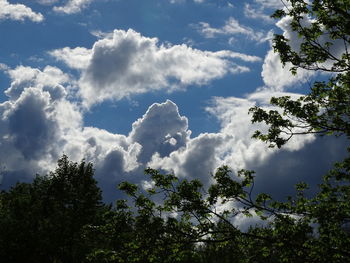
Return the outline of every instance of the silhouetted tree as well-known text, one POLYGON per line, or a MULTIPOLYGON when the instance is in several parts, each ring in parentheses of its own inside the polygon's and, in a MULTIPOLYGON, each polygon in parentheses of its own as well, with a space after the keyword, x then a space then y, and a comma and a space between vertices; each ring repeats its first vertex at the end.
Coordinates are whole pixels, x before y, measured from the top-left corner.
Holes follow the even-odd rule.
POLYGON ((92 224, 97 224, 100 219, 100 215, 105 208, 101 200, 101 191, 97 186, 93 174, 93 168, 91 163, 74 163, 69 161, 66 155, 58 161, 58 168, 46 176, 37 176, 32 183, 19 183, 8 191, 1 193, 0 242, 0 252, 3 262, 82 262, 87 252, 82 236, 82 230, 85 225, 92 224))

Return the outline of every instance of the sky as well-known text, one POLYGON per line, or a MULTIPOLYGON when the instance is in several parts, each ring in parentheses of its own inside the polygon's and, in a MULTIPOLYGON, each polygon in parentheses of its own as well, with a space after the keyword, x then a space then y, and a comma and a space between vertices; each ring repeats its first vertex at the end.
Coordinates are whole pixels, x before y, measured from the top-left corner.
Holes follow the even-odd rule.
POLYGON ((312 72, 299 70, 296 76, 291 75, 288 64, 282 68, 278 55, 272 51, 271 42, 274 32, 289 37, 292 47, 301 42, 290 29, 288 17, 278 21, 269 18, 274 10, 281 7, 281 0, 255 0, 245 1, 223 0, 59 0, 0 0, 0 138, 1 188, 6 189, 18 181, 29 182, 37 174, 44 174, 55 168, 57 160, 65 153, 73 161, 87 160, 94 163, 96 177, 107 201, 115 200, 119 195, 115 185, 126 180, 147 188, 151 183, 143 172, 146 166, 174 173, 180 178, 199 179, 208 186, 212 181, 212 175, 217 167, 228 164, 234 172, 243 168, 256 170, 256 191, 267 191, 278 199, 294 193, 293 185, 301 180, 316 185, 333 163, 346 155, 342 138, 317 138, 312 135, 295 137, 282 149, 271 149, 264 143, 250 138, 256 129, 267 130, 263 124, 252 124, 247 110, 256 105, 270 109, 269 100, 272 96, 290 95, 295 98, 307 92, 312 82, 325 76, 312 72))

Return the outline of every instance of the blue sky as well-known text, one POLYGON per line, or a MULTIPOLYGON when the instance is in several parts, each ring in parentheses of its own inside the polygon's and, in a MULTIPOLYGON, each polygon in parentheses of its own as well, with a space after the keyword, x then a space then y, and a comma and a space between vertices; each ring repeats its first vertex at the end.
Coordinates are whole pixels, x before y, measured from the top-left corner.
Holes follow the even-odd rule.
POLYGON ((220 165, 229 165, 233 171, 242 168, 253 169, 257 171, 258 190, 271 192, 281 198, 293 192, 292 185, 300 180, 316 183, 333 162, 340 159, 343 154, 341 141, 332 138, 319 140, 312 136, 293 138, 283 150, 270 149, 263 143, 250 138, 256 129, 267 129, 262 125, 252 125, 247 113, 249 108, 255 105, 271 108, 268 102, 271 96, 288 95, 297 97, 306 92, 309 84, 320 77, 313 72, 299 71, 296 77, 289 73, 289 65, 283 68, 271 47, 273 33, 282 33, 290 39, 292 47, 298 44, 298 39, 288 26, 288 17, 276 22, 268 16, 282 4, 279 0, 259 0, 241 1, 215 0, 70 0, 64 1, 48 0, 18 1, 0 0, 0 136, 0 161, 4 167, 0 179, 5 189, 17 181, 30 181, 36 173, 44 174, 55 167, 56 160, 64 153, 76 162, 83 158, 94 163, 97 178, 107 201, 118 197, 114 186, 121 181, 127 180, 146 186, 151 183, 143 174, 143 169, 149 166, 171 172, 182 178, 198 178, 207 183, 211 182, 210 174, 220 165))

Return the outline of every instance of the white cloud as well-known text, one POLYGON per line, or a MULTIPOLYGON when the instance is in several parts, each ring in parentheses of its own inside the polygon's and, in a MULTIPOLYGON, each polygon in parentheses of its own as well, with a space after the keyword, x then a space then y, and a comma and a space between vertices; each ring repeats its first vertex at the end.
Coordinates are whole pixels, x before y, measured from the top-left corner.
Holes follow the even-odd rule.
POLYGON ((68 0, 65 5, 61 6, 56 6, 52 9, 56 12, 58 12, 68 14, 72 14, 81 12, 83 9, 87 7, 90 3, 94 1, 95 0, 68 0))
MULTIPOLYGON (((158 153, 154 154, 148 165, 158 169, 164 169, 173 172, 178 176, 182 177, 199 178, 206 183, 210 182, 211 178, 210 176, 218 166, 225 164, 230 166, 235 171, 244 168, 250 165, 261 166, 268 162, 273 156, 277 154, 278 150, 268 148, 266 144, 258 140, 253 140, 251 137, 256 130, 266 130, 266 126, 259 124, 251 124, 251 118, 248 114, 248 109, 256 105, 259 105, 268 109, 272 109, 269 103, 270 96, 280 96, 287 95, 295 97, 299 94, 276 92, 269 90, 262 90, 251 94, 244 98, 236 98, 232 97, 224 98, 214 98, 212 106, 208 107, 207 111, 218 118, 221 124, 221 129, 218 133, 202 134, 194 138, 189 139, 183 147, 173 151, 168 156, 162 156, 158 153)), ((314 141, 314 136, 295 137, 289 142, 284 149, 288 152, 293 152, 301 150, 307 145, 314 141)))
MULTIPOLYGON (((295 99, 302 95, 300 94, 274 91, 270 89, 262 89, 250 94, 249 94, 244 98, 238 98, 232 97, 224 98, 218 97, 213 100, 213 106, 206 109, 218 118, 221 122, 222 127, 221 132, 225 134, 234 134, 236 142, 234 144, 244 147, 244 149, 239 150, 242 154, 244 163, 248 160, 259 160, 259 162, 263 162, 273 151, 266 149, 266 144, 258 140, 253 140, 251 137, 256 129, 257 130, 266 131, 266 126, 262 124, 251 124, 251 116, 247 114, 250 108, 257 105, 268 110, 278 110, 278 108, 271 106, 269 102, 272 96, 273 97, 289 96, 295 99)), ((290 151, 295 151, 301 149, 308 143, 312 142, 314 139, 314 135, 306 135, 301 137, 294 137, 288 142, 284 148, 290 151)))
POLYGON ((186 145, 178 150, 171 153, 163 158, 158 154, 153 155, 152 159, 148 164, 148 166, 169 171, 175 174, 179 177, 183 177, 193 179, 197 178, 207 185, 211 180, 211 175, 214 171, 221 163, 219 158, 222 153, 220 151, 223 145, 230 142, 229 137, 219 133, 218 134, 212 133, 204 133, 195 138, 191 139, 186 145))
POLYGON ((178 176, 188 178, 200 178, 206 185, 212 181, 211 175, 217 167, 223 164, 230 165, 234 171, 241 168, 255 169, 258 175, 256 187, 260 191, 268 190, 274 193, 288 191, 296 180, 315 181, 320 171, 325 171, 334 160, 341 155, 341 142, 325 140, 323 144, 316 144, 313 136, 296 138, 290 141, 284 150, 270 150, 265 144, 250 137, 257 128, 264 129, 262 125, 252 125, 246 111, 252 106, 259 105, 269 108, 268 101, 271 96, 289 95, 298 96, 298 94, 275 92, 264 90, 253 93, 243 98, 215 98, 207 111, 217 117, 221 124, 221 130, 216 133, 203 133, 191 139, 187 118, 180 115, 176 104, 170 101, 152 104, 145 114, 133 124, 129 135, 114 134, 102 129, 84 126, 82 112, 75 104, 67 99, 69 92, 69 78, 58 69, 49 66, 42 70, 21 66, 9 71, 12 82, 8 90, 9 100, 0 105, 0 144, 2 148, 0 159, 6 166, 2 180, 2 187, 8 186, 19 180, 30 180, 35 173, 44 173, 51 169, 62 153, 66 153, 71 160, 78 161, 83 158, 94 163, 99 184, 103 189, 106 200, 111 201, 118 197, 115 188, 118 182, 126 180, 145 185, 149 178, 144 178, 143 169, 147 166, 172 171, 178 176), (322 165, 314 165, 312 169, 302 167, 309 167, 308 161, 313 163, 322 159, 322 165), (52 91, 55 86, 64 91, 58 96, 52 91))
POLYGON ((36 2, 43 5, 50 6, 54 5, 53 10, 58 13, 69 14, 75 14, 80 12, 84 9, 88 7, 94 0, 66 0, 62 1, 56 0, 36 0, 36 2))
POLYGON ((248 62, 260 61, 260 58, 230 51, 222 51, 214 52, 197 50, 185 45, 169 45, 159 44, 157 38, 148 38, 130 29, 129 31, 117 30, 96 42, 91 50, 83 48, 71 49, 67 48, 52 51, 51 54, 74 68, 82 70, 82 76, 80 80, 80 92, 86 106, 108 99, 117 100, 131 95, 165 89, 169 92, 186 87, 188 85, 203 85, 215 79, 220 78, 229 73, 234 74, 249 71, 248 67, 235 63, 233 59, 239 59, 248 62))
POLYGON ((211 27, 208 23, 204 22, 200 22, 199 24, 195 26, 199 32, 207 38, 213 38, 219 35, 226 35, 230 36, 241 35, 245 36, 249 39, 261 43, 266 42, 272 38, 272 32, 265 33, 267 32, 257 32, 251 28, 240 24, 235 18, 231 17, 225 22, 225 25, 220 28, 211 27))
POLYGON ((38 4, 47 5, 52 5, 58 2, 60 0, 36 0, 36 2, 40 3, 38 4))
MULTIPOLYGON (((177 3, 183 3, 187 0, 170 0, 170 3, 174 4, 177 3)), ((198 3, 203 3, 206 1, 204 0, 193 0, 193 2, 198 3)))
POLYGON ((180 116, 176 104, 168 100, 164 103, 160 104, 156 103, 150 106, 144 116, 133 123, 131 132, 128 138, 133 142, 138 142, 142 147, 142 151, 138 159, 141 163, 147 163, 155 152, 156 152, 163 157, 180 148, 185 146, 189 138, 190 133, 188 130, 188 119, 180 116))
POLYGON ((50 55, 62 61, 68 65, 70 67, 75 69, 82 70, 87 68, 91 59, 92 54, 92 50, 86 48, 80 47, 74 48, 74 49, 67 47, 66 47, 62 49, 55 50, 48 52, 50 55))
POLYGON ((37 87, 50 93, 51 97, 57 99, 61 98, 65 96, 65 91, 62 85, 69 81, 69 76, 63 73, 60 69, 50 66, 45 67, 42 71, 38 69, 29 67, 19 66, 14 69, 9 69, 7 72, 9 76, 12 80, 11 85, 6 91, 5 89, 5 94, 12 100, 16 99, 21 95, 25 88, 32 87, 37 87))
POLYGON ((256 56, 253 56, 241 53, 225 50, 221 50, 223 51, 219 51, 215 52, 215 55, 220 58, 237 58, 243 61, 248 62, 257 62, 261 61, 261 58, 256 56))
POLYGON ((0 155, 0 162, 6 164, 5 170, 1 179, 2 187, 8 187, 18 180, 28 181, 37 173, 44 173, 53 168, 56 161, 63 153, 67 154, 71 160, 76 161, 83 159, 94 162, 97 176, 101 185, 106 191, 107 200, 113 200, 115 193, 115 186, 120 179, 138 182, 144 179, 142 171, 150 157, 156 153, 165 156, 184 146, 189 138, 188 123, 186 118, 179 115, 177 106, 171 100, 161 104, 153 104, 143 116, 133 124, 132 130, 128 136, 111 133, 105 130, 92 127, 84 127, 83 122, 82 109, 68 99, 69 95, 69 77, 56 68, 48 66, 42 70, 35 68, 20 66, 7 72, 11 80, 11 85, 6 92, 8 100, 0 105, 0 144, 2 148, 0 155), (60 92, 55 91, 56 87, 60 92))
POLYGON ((290 5, 290 1, 276 0, 254 0, 254 1, 250 3, 246 3, 244 9, 244 15, 249 18, 254 19, 262 20, 268 23, 273 23, 274 19, 270 17, 274 12, 275 10, 284 8, 288 5, 290 5))
POLYGON ((43 14, 32 11, 32 9, 22 4, 12 4, 10 3, 6 0, 0 0, 0 20, 8 20, 6 19, 14 20, 23 21, 26 19, 30 20, 34 22, 40 22, 44 20, 43 14))
MULTIPOLYGON (((9 75, 12 80, 11 86, 8 90, 9 100, 0 104, 0 144, 3 150, 0 154, 0 161, 6 165, 3 179, 4 186, 8 185, 19 180, 29 178, 48 169, 52 168, 52 164, 61 155, 61 147, 65 142, 63 134, 64 132, 61 122, 67 124, 67 119, 63 116, 67 116, 72 107, 62 106, 68 102, 64 99, 65 93, 64 88, 58 83, 43 83, 55 75, 53 73, 56 69, 50 67, 46 68, 46 73, 38 70, 25 67, 19 67, 10 71, 9 75), (32 74, 32 80, 29 79, 32 74)), ((75 128, 74 121, 81 121, 81 118, 70 118, 70 124, 75 128)))
POLYGON ((5 71, 9 70, 9 68, 6 64, 2 63, 0 63, 0 69, 1 71, 5 71))
POLYGON ((265 84, 269 87, 282 91, 289 87, 294 86, 299 86, 302 84, 307 82, 311 76, 315 74, 314 72, 301 69, 298 69, 297 73, 298 74, 294 76, 290 71, 292 65, 288 62, 284 67, 281 62, 279 55, 271 49, 267 54, 265 58, 263 66, 261 75, 265 84))
POLYGON ((273 23, 274 20, 270 17, 271 13, 270 11, 267 15, 267 13, 265 13, 265 9, 262 7, 261 6, 256 8, 251 5, 252 4, 246 3, 244 9, 244 15, 249 18, 253 19, 257 19, 262 20, 266 22, 273 23))
MULTIPOLYGON (((301 69, 297 69, 297 75, 293 76, 290 70, 293 64, 289 63, 282 65, 278 53, 275 53, 272 48, 267 54, 264 61, 262 72, 261 74, 265 84, 266 85, 275 89, 276 90, 283 90, 294 85, 298 86, 308 81, 311 76, 315 75, 315 72, 301 69)), ((290 24, 291 18, 287 16, 278 21, 276 24, 283 32, 283 36, 288 39, 290 45, 293 50, 299 50, 302 40, 291 28, 290 24)))
POLYGON ((277 0, 255 0, 255 4, 256 3, 260 5, 264 8, 275 9, 283 8, 285 6, 286 2, 287 1, 277 0))

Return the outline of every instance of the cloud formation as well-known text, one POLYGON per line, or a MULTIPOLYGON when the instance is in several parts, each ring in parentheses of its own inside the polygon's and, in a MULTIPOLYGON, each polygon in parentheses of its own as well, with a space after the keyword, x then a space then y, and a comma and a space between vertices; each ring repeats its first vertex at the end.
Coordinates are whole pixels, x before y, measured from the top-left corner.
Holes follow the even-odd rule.
POLYGON ((90 3, 94 1, 95 0, 69 0, 62 6, 57 6, 53 7, 53 10, 56 12, 67 14, 73 14, 81 12, 82 10, 90 5, 90 3))
MULTIPOLYGON (((282 198, 291 191, 293 184, 301 180, 315 183, 330 166, 333 161, 342 158, 342 140, 328 139, 318 140, 312 135, 293 138, 283 150, 270 149, 262 142, 250 138, 256 129, 266 130, 264 125, 251 124, 248 109, 256 104, 270 109, 269 100, 271 96, 291 95, 297 98, 300 94, 284 92, 287 88, 307 79, 309 73, 300 72, 296 78, 291 77, 287 66, 283 69, 276 54, 269 50, 265 58, 262 75, 266 87, 242 97, 213 98, 212 103, 206 110, 218 119, 221 125, 218 131, 192 137, 187 117, 181 115, 176 104, 170 100, 150 105, 146 113, 133 123, 130 133, 126 135, 118 134, 94 127, 85 127, 83 120, 85 108, 80 107, 72 87, 79 87, 79 95, 87 107, 109 99, 118 100, 132 95, 161 90, 171 92, 192 85, 205 85, 228 74, 234 74, 249 71, 248 63, 260 62, 261 58, 227 50, 214 51, 203 51, 184 45, 161 44, 157 38, 148 38, 132 30, 116 30, 109 34, 96 34, 100 37, 91 48, 81 47, 52 50, 48 53, 79 73, 77 82, 57 67, 33 68, 22 66, 12 69, 0 64, 0 68, 7 73, 12 82, 5 92, 8 100, 0 105, 0 144, 3 150, 0 154, 0 163, 7 164, 1 179, 3 188, 19 180, 29 180, 37 173, 44 173, 51 169, 62 153, 66 153, 73 161, 87 160, 95 164, 97 178, 106 198, 111 201, 116 197, 115 185, 119 182, 125 180, 141 184, 151 184, 143 174, 143 169, 148 166, 171 172, 182 178, 198 178, 207 185, 212 181, 211 175, 219 165, 228 165, 235 171, 242 168, 253 169, 257 172, 257 190, 271 192, 282 198)), ((231 17, 224 26, 217 28, 202 22, 199 27, 208 38, 222 35, 233 36, 240 35, 255 41, 263 41, 265 35, 241 24, 231 17)), ((60 12, 67 13, 79 11, 92 1, 71 1, 60 12)), ((281 20, 277 25, 289 36, 293 45, 299 40, 291 33, 286 20, 281 20)), ((55 5, 58 1, 40 0, 40 4, 55 5)), ((273 1, 255 1, 266 6, 273 6, 273 1)))
POLYGON ((172 152, 182 147, 184 147, 189 139, 190 132, 188 130, 188 121, 186 117, 180 116, 176 104, 169 100, 161 104, 156 103, 150 106, 144 116, 133 123, 131 132, 128 138, 133 142, 138 142, 142 147, 142 151, 138 157, 138 161, 145 164, 151 159, 152 155, 156 152, 162 157, 167 156, 172 152))
POLYGON ((66 92, 63 86, 67 81, 67 77, 63 72, 56 68, 48 66, 43 71, 28 67, 20 66, 16 68, 8 70, 8 75, 12 81, 10 87, 4 92, 8 96, 8 100, 0 104, 0 144, 3 150, 0 154, 0 162, 5 165, 5 173, 3 185, 9 185, 14 181, 18 180, 18 174, 21 174, 20 178, 30 178, 37 173, 52 167, 52 161, 56 160, 61 154, 61 145, 65 143, 64 136, 65 130, 69 126, 76 127, 75 122, 81 122, 81 116, 65 98, 66 92), (67 117, 72 121, 69 125, 67 122, 67 117))
POLYGON ((255 7, 257 6, 247 3, 246 3, 244 7, 244 16, 253 19, 258 19, 266 22, 267 23, 272 23, 275 21, 270 17, 271 13, 272 12, 266 12, 264 7, 260 5, 261 6, 255 7))
POLYGON ((262 69, 261 75, 266 86, 270 87, 276 90, 282 91, 293 86, 299 86, 304 83, 305 83, 309 80, 311 76, 315 75, 315 72, 299 69, 297 75, 293 75, 290 70, 292 66, 289 62, 285 66, 281 63, 279 55, 271 49, 267 54, 264 60, 264 63, 262 69))
POLYGON ((67 48, 51 51, 50 54, 73 68, 81 70, 80 87, 80 93, 86 106, 90 106, 96 103, 109 99, 118 100, 132 95, 161 90, 169 92, 184 88, 189 85, 204 85, 227 74, 235 74, 250 71, 247 66, 240 65, 233 61, 237 59, 246 62, 260 61, 259 57, 247 55, 225 50, 216 52, 198 50, 185 45, 171 45, 159 44, 158 39, 145 37, 130 28, 128 31, 117 30, 96 42, 91 50, 79 47, 74 49, 67 48))
POLYGON ((41 22, 44 20, 44 16, 40 13, 35 13, 32 9, 28 7, 23 4, 12 4, 7 1, 8 0, 0 0, 0 21, 3 20, 8 20, 6 19, 12 20, 23 21, 27 19, 32 21, 35 22, 41 22))
MULTIPOLYGON (((174 4, 177 3, 182 3, 186 1, 187 0, 170 0, 170 3, 174 4)), ((203 3, 206 1, 204 0, 193 0, 193 2, 198 3, 203 3)))
POLYGON ((2 187, 9 187, 17 181, 30 181, 36 173, 43 174, 52 169, 57 159, 64 153, 68 155, 71 160, 78 161, 83 159, 94 162, 96 169, 96 175, 102 187, 108 190, 105 195, 110 202, 115 196, 115 185, 122 180, 137 182, 143 180, 143 170, 146 164, 153 155, 167 156, 172 152, 186 145, 190 135, 187 118, 180 116, 177 106, 171 100, 160 104, 153 104, 143 116, 135 122, 129 135, 114 134, 107 131, 93 127, 84 127, 82 109, 70 100, 69 76, 57 68, 49 66, 42 69, 20 66, 14 69, 9 69, 7 72, 11 80, 11 86, 4 92, 9 99, 0 105, 0 144, 3 150, 0 154, 0 163, 5 164, 0 183, 2 187))
POLYGON ((268 191, 280 198, 291 192, 292 185, 300 180, 315 183, 334 161, 345 155, 340 149, 344 149, 342 140, 328 139, 316 140, 313 135, 293 138, 283 150, 270 149, 262 142, 250 138, 256 129, 267 129, 262 125, 251 124, 248 109, 256 104, 269 109, 268 101, 271 96, 289 95, 296 97, 300 94, 277 92, 269 90, 260 90, 241 98, 215 98, 207 111, 216 117, 221 123, 221 129, 215 133, 203 133, 191 138, 187 117, 180 115, 178 107, 171 101, 152 104, 143 116, 133 123, 131 131, 128 135, 115 134, 95 127, 86 127, 83 123, 83 111, 73 102, 69 100, 69 77, 57 68, 49 66, 42 69, 21 66, 7 71, 12 81, 6 92, 8 100, 0 105, 0 144, 3 150, 0 154, 0 162, 6 164, 1 180, 2 187, 8 187, 18 180, 29 181, 37 172, 42 174, 53 168, 55 161, 65 152, 71 160, 78 161, 84 158, 95 164, 97 178, 103 190, 106 201, 112 201, 119 196, 114 187, 120 182, 126 180, 143 185, 152 183, 143 174, 143 169, 149 166, 174 173, 181 178, 199 179, 206 185, 213 181, 211 175, 217 167, 224 164, 229 166, 235 171, 242 168, 253 169, 257 172, 256 191, 268 191), (317 163, 321 159, 323 165, 310 165, 306 162, 317 163))
POLYGON ((255 193, 268 192, 276 198, 283 199, 288 195, 294 194, 294 184, 303 181, 311 185, 311 192, 315 190, 321 178, 334 163, 346 156, 346 151, 343 146, 346 140, 342 138, 317 138, 311 135, 293 137, 282 150, 268 148, 266 144, 258 140, 250 138, 256 129, 264 131, 266 127, 261 124, 252 124, 247 113, 249 108, 257 104, 268 109, 272 107, 268 103, 270 96, 278 96, 289 95, 296 98, 301 94, 274 92, 267 89, 250 94, 244 98, 215 98, 212 105, 207 110, 221 121, 221 128, 219 132, 209 134, 205 133, 190 139, 186 145, 164 157, 155 154, 147 165, 155 168, 173 172, 180 177, 200 179, 206 185, 213 181, 211 175, 219 165, 228 165, 235 172, 243 168, 256 171, 256 178, 255 193), (323 165, 317 165, 320 161, 323 165))
POLYGON ((205 22, 201 22, 195 26, 200 33, 207 38, 213 38, 219 35, 225 35, 233 37, 236 35, 242 35, 253 41, 260 43, 266 42, 272 38, 272 33, 270 32, 267 33, 263 32, 257 32, 251 28, 247 26, 241 25, 235 18, 231 17, 225 22, 225 25, 220 28, 216 28, 205 22))
POLYGON ((44 5, 51 5, 59 1, 60 0, 36 0, 37 3, 44 5))
POLYGON ((286 3, 280 0, 254 0, 255 3, 260 5, 264 8, 275 9, 283 8, 284 7, 286 3))

